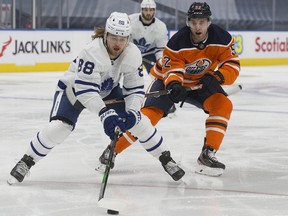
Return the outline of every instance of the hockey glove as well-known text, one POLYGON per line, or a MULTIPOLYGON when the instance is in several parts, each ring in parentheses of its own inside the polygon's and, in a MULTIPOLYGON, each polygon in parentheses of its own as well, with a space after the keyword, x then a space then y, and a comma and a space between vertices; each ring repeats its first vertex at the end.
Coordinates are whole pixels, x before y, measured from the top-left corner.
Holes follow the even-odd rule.
POLYGON ((127 112, 119 113, 119 116, 123 119, 125 124, 126 130, 128 130, 132 128, 140 122, 142 117, 140 111, 132 110, 132 109, 127 112))
POLYGON ((220 84, 224 84, 224 79, 225 81, 223 74, 217 70, 218 71, 209 71, 208 73, 215 77, 220 84))
POLYGON ((115 111, 114 109, 109 109, 105 108, 100 111, 99 116, 103 125, 105 133, 109 136, 112 141, 114 138, 115 132, 115 128, 117 125, 120 129, 120 130, 124 132, 126 130, 125 125, 123 121, 120 117, 115 111))
MULTIPOLYGON (((216 78, 216 76, 211 74, 212 73, 206 73, 200 80, 200 84, 202 84, 202 88, 199 90, 198 91, 199 97, 203 99, 201 100, 204 100, 210 96, 216 93, 221 93, 227 96, 227 94, 223 89, 220 84, 220 83, 224 82, 224 79, 219 78, 221 77, 223 77, 222 73, 219 77, 216 78), (217 79, 218 78, 220 79, 219 80, 217 79)), ((218 72, 219 74, 221 73, 219 72, 218 72)))
POLYGON ((166 87, 167 90, 171 92, 168 95, 169 99, 175 103, 177 103, 181 101, 185 100, 187 93, 186 88, 182 86, 180 82, 176 81, 171 81, 166 87))

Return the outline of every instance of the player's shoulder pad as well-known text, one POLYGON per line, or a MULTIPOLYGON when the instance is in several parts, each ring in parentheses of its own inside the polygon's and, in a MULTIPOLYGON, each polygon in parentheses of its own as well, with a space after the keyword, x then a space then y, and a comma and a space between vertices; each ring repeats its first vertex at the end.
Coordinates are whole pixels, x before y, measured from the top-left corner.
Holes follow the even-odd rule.
POLYGON ((103 39, 101 38, 97 38, 93 39, 93 40, 86 44, 85 45, 83 49, 84 50, 99 49, 99 47, 104 46, 103 41, 103 39))
POLYGON ((84 47, 81 51, 79 55, 82 57, 86 57, 91 56, 89 57, 96 56, 93 54, 98 54, 99 52, 103 52, 105 51, 105 47, 102 41, 102 38, 95 38, 95 39, 91 41, 87 44, 84 47), (93 55, 90 55, 91 53, 93 55), (88 54, 89 52, 90 54, 88 54))
POLYGON ((167 45, 168 48, 175 51, 179 51, 179 50, 187 48, 191 48, 190 34, 190 30, 189 27, 185 26, 173 35, 168 42, 167 45))
POLYGON ((208 31, 209 31, 209 35, 207 43, 210 44, 214 44, 229 45, 231 42, 232 38, 231 34, 217 25, 213 24, 211 24, 208 31))
POLYGON ((166 29, 167 31, 167 27, 165 23, 159 19, 155 17, 155 23, 157 26, 158 29, 160 27, 162 29, 166 29))

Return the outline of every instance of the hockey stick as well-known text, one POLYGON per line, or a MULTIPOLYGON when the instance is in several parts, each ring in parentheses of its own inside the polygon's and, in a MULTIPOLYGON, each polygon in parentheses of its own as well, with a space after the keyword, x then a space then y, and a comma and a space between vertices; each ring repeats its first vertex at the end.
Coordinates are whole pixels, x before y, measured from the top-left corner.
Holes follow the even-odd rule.
MULTIPOLYGON (((166 95, 170 93, 170 91, 166 89, 162 90, 146 93, 144 96, 147 98, 152 97, 158 97, 162 95, 166 95)), ((124 99, 120 98, 114 98, 116 99, 105 100, 104 102, 106 105, 109 104, 119 103, 124 101, 124 99)))
POLYGON ((110 146, 110 150, 108 158, 108 162, 106 165, 106 167, 103 176, 100 191, 98 201, 98 207, 107 209, 107 213, 115 214, 119 214, 119 211, 123 208, 123 204, 116 199, 104 199, 104 196, 110 172, 113 156, 115 150, 115 146, 118 140, 119 136, 121 132, 120 128, 118 126, 115 128, 115 132, 114 139, 111 141, 110 146))
MULTIPOLYGON (((163 95, 167 95, 170 94, 171 90, 164 89, 164 90, 155 91, 146 93, 145 94, 144 96, 147 98, 154 97, 158 97, 163 95)), ((115 99, 106 100, 103 102, 107 105, 108 104, 112 104, 122 102, 125 100, 121 98, 117 98, 115 99)), ((201 88, 202 85, 196 85, 198 86, 190 87, 189 86, 189 91, 196 90, 200 88, 201 88)))
MULTIPOLYGON (((162 95, 166 95, 170 94, 170 90, 164 89, 166 90, 162 90, 146 93, 145 96, 146 98, 153 97, 158 97, 162 95)), ((239 85, 232 86, 226 90, 225 90, 228 95, 229 96, 237 93, 242 90, 242 85, 239 84, 239 85)), ((119 103, 124 101, 124 99, 120 98, 114 98, 116 99, 112 99, 104 101, 104 102, 106 105, 109 104, 119 103)), ((198 90, 197 89, 201 88, 201 85, 197 85, 199 86, 191 87, 188 91, 198 90)))
POLYGON ((154 66, 156 63, 152 61, 145 58, 142 58, 142 61, 151 65, 154 66))
POLYGON ((111 147, 110 150, 108 160, 103 176, 100 191, 98 201, 98 207, 105 208, 107 209, 107 213, 112 214, 119 214, 119 211, 123 209, 127 204, 123 200, 107 198, 104 199, 104 196, 110 172, 113 156, 115 150, 115 146, 118 140, 119 136, 121 132, 120 128, 118 126, 115 128, 115 132, 114 139, 111 141, 110 146, 111 147))
MULTIPOLYGON (((65 91, 69 101, 74 106, 81 109, 81 108, 83 109, 84 107, 77 99, 72 89, 72 87, 67 87, 65 91)), ((162 90, 151 92, 145 94, 145 97, 149 98, 150 97, 158 97, 162 95, 165 95, 171 93, 167 90, 166 89, 162 90)), ((106 105, 109 104, 119 103, 124 101, 124 99, 122 98, 114 98, 116 99, 105 100, 104 102, 106 105)))
POLYGON ((227 96, 233 95, 241 91, 243 88, 241 84, 237 84, 239 85, 235 85, 227 86, 226 88, 224 87, 225 92, 229 95, 227 96))
MULTIPOLYGON (((69 100, 75 107, 84 108, 83 106, 77 99, 73 92, 72 88, 67 87, 66 89, 66 93, 69 100)), ((162 95, 165 95, 170 94, 170 91, 166 89, 163 90, 162 90, 146 93, 145 96, 146 98, 153 97, 158 97, 162 95)), ((232 88, 228 88, 226 91, 226 92, 228 95, 229 96, 233 94, 237 93, 242 90, 242 85, 233 85, 232 88)), ((122 98, 114 98, 116 99, 105 100, 104 102, 106 105, 109 104, 119 103, 124 101, 124 99, 122 98)), ((189 91, 196 90, 202 87, 202 85, 197 85, 199 86, 190 87, 189 91)))
POLYGON ((113 157, 114 152, 116 143, 117 143, 119 135, 121 131, 119 127, 118 126, 115 128, 115 132, 114 139, 111 141, 110 146, 111 147, 110 150, 108 160, 108 162, 105 169, 101 185, 99 197, 98 201, 100 201, 104 196, 105 191, 107 184, 110 171, 113 157))

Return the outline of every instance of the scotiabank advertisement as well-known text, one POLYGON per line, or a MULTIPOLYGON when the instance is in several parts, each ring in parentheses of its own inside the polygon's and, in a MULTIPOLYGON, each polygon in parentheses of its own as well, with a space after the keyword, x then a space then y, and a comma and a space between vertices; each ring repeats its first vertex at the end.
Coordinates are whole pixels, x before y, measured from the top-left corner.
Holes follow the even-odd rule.
MULTIPOLYGON (((0 30, 0 72, 18 72, 41 71, 65 71, 68 67, 70 63, 87 43, 91 41, 92 30, 81 31, 59 30, 0 30)), ((288 64, 288 32, 247 31, 231 31, 230 34, 235 38, 235 51, 239 54, 242 66, 273 65, 281 65, 288 64)), ((170 38, 176 31, 169 31, 170 38)))
POLYGON ((238 54, 244 58, 288 58, 288 32, 262 32, 229 32, 234 36, 235 40, 236 50, 238 54))

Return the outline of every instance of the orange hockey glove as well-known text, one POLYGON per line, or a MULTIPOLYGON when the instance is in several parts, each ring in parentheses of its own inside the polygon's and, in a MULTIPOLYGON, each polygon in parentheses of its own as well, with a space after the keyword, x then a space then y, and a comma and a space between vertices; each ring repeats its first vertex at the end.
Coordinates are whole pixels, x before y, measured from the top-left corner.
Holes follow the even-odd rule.
POLYGON ((220 84, 224 84, 225 79, 222 73, 217 70, 218 71, 209 71, 208 73, 215 77, 220 84))

